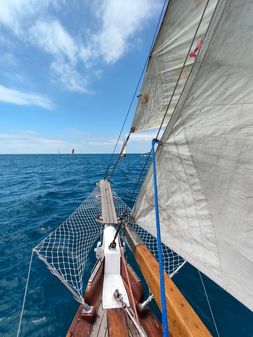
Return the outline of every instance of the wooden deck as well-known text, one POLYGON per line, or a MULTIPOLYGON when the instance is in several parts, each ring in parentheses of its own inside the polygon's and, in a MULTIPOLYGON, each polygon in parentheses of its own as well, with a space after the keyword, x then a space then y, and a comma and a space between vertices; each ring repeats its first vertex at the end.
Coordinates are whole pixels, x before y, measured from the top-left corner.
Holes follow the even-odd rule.
MULTIPOLYGON (((82 313, 83 306, 80 306, 70 327, 66 337, 135 337, 140 336, 136 328, 128 315, 123 308, 111 309, 104 310, 102 306, 102 294, 104 275, 104 261, 99 261, 95 267, 88 282, 84 298, 85 303, 95 308, 93 316, 83 316, 82 313)), ((142 285, 140 281, 131 268, 122 263, 122 257, 118 256, 118 275, 120 272, 132 308, 136 308, 137 304, 144 300, 144 293, 142 285), (129 285, 127 281, 127 275, 128 273, 133 295, 133 299, 131 300, 129 285)), ((102 211, 102 221, 105 225, 110 224, 117 224, 117 218, 114 205, 110 183, 105 180, 101 180, 100 184, 102 211)), ((158 337, 162 336, 162 329, 161 324, 156 318, 152 312, 148 310, 145 314, 139 315, 138 319, 148 337, 158 337)))
MULTIPOLYGON (((102 262, 97 268, 95 268, 88 283, 85 294, 85 300, 87 304, 96 306, 96 313, 93 320, 88 320, 82 317, 81 313, 82 311, 82 306, 80 306, 68 331, 66 337, 137 337, 139 335, 133 323, 125 313, 123 309, 115 309, 103 310, 102 305, 102 296, 103 274, 104 266, 102 262)), ((162 336, 162 329, 161 324, 157 319, 153 313, 150 311, 141 317, 139 314, 139 320, 145 331, 148 337, 158 337, 162 336)), ((136 306, 144 297, 144 292, 140 281, 129 265, 128 268, 129 276, 132 287, 135 303, 136 306)), ((127 291, 129 294, 124 268, 121 268, 122 272, 122 277, 127 291)))
MULTIPOLYGON (((103 272, 104 266, 102 262, 98 262, 98 265, 94 269, 93 273, 92 273, 87 286, 85 294, 85 302, 91 306, 95 306, 96 310, 96 317, 97 315, 98 309, 101 304, 101 296, 103 280, 103 272)), ((80 305, 78 310, 70 327, 66 336, 67 337, 83 337, 90 336, 93 326, 96 321, 96 318, 93 320, 84 319, 82 316, 82 310, 84 306, 80 305)))
POLYGON ((109 182, 105 180, 101 180, 100 183, 101 198, 102 210, 102 219, 103 223, 108 224, 116 224, 117 222, 117 218, 114 205, 111 187, 109 182))
POLYGON ((108 328, 107 319, 107 315, 106 311, 102 309, 102 302, 101 302, 97 312, 97 317, 92 327, 91 334, 90 332, 90 337, 108 337, 108 328))

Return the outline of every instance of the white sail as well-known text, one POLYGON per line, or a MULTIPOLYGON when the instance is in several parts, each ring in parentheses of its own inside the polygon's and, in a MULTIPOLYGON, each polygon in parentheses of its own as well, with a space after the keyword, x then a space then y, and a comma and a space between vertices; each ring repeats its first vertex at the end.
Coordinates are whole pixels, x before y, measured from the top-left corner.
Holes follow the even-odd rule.
MULTIPOLYGON (((253 102, 253 0, 220 0, 215 15, 209 28, 205 42, 199 53, 191 75, 170 123, 167 127, 162 138, 162 142, 156 153, 161 224, 162 228, 162 241, 253 311, 253 102)), ((153 198, 153 187, 152 172, 149 171, 134 208, 133 215, 138 224, 155 236, 156 231, 153 198)))
MULTIPOLYGON (((127 154, 127 146, 126 144, 122 151, 121 156, 121 157, 125 157, 127 154)), ((126 140, 125 138, 123 141, 123 145, 126 141, 126 140)))
POLYGON ((179 98, 192 67, 194 60, 202 41, 217 2, 217 0, 209 0, 205 12, 204 11, 207 1, 199 0, 179 0, 175 1, 170 0, 163 22, 156 41, 153 48, 145 76, 143 85, 137 108, 132 125, 133 130, 138 131, 150 129, 159 127, 161 123, 177 81, 178 77, 188 53, 189 49, 192 44, 192 55, 188 57, 186 65, 184 69, 168 112, 164 124, 165 126, 169 119, 179 98), (193 44, 192 43, 193 39, 203 12, 205 13, 202 21, 193 44))

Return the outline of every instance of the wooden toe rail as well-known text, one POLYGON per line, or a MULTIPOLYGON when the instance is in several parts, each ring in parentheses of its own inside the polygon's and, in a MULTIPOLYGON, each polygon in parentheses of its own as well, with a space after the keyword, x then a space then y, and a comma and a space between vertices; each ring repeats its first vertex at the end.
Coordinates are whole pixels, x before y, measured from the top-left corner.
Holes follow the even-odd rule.
MULTIPOLYGON (((170 335, 174 337, 211 337, 211 334, 177 287, 167 274, 164 272, 167 311, 170 335)), ((128 225, 125 232, 134 252, 135 258, 159 308, 161 309, 160 287, 159 270, 159 266, 157 261, 145 245, 138 237, 136 233, 130 233, 134 230, 130 227, 128 225)))

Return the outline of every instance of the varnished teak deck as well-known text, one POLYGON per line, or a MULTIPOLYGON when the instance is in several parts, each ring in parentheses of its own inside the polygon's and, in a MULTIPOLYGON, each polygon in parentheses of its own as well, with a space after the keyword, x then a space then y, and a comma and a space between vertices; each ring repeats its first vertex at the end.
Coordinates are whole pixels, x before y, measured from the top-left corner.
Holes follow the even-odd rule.
MULTIPOLYGON (((85 301, 90 305, 96 305, 96 313, 93 321, 89 321, 81 317, 82 306, 80 306, 66 336, 67 337, 135 337, 139 336, 136 329, 130 319, 128 318, 123 309, 115 309, 103 310, 102 307, 102 295, 101 297, 103 281, 103 262, 96 271, 96 275, 93 274, 88 284, 85 294, 85 301)), ((161 324, 150 310, 145 316, 139 318, 140 322, 148 336, 162 336, 162 331, 161 324)), ((140 281, 128 265, 128 270, 131 283, 136 304, 143 300, 143 289, 140 281)), ((122 268, 122 276, 128 293, 129 291, 127 285, 125 272, 123 272, 124 268, 122 268)))
MULTIPOLYGON (((102 305, 102 297, 104 266, 104 262, 99 261, 91 276, 87 286, 84 299, 87 304, 95 307, 96 311, 92 321, 82 316, 82 306, 80 306, 67 334, 67 337, 128 337, 126 336, 135 337, 140 336, 137 332, 136 328, 131 320, 127 315, 123 309, 113 309, 103 310, 102 305)), ((117 220, 110 183, 105 180, 101 180, 100 183, 101 201, 102 207, 102 220, 104 224, 116 224, 117 220)), ((139 318, 140 323, 148 336, 162 336, 162 330, 160 322, 155 317, 150 310, 146 314, 139 318)), ((132 308, 142 301, 144 293, 143 288, 140 281, 130 267, 127 265, 127 271, 133 294, 133 299, 131 304, 132 308)), ((121 259, 121 274, 129 299, 131 299, 129 285, 127 282, 126 268, 123 268, 121 259)))

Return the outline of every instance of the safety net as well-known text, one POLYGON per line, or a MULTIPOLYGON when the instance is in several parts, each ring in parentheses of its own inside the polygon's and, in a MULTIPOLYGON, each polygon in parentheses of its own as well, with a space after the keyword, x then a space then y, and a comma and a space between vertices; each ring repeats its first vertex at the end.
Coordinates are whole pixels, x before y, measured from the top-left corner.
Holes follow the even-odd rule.
MULTIPOLYGON (((99 187, 96 187, 93 191, 75 211, 70 216, 67 220, 58 227, 36 246, 34 250, 38 256, 47 266, 51 273, 55 275, 71 292, 78 302, 83 303, 83 288, 84 284, 83 280, 86 264, 90 251, 101 236, 103 228, 103 224, 97 220, 101 214, 101 199, 99 187)), ((163 246, 164 268, 169 275, 174 275, 177 270, 183 265, 184 260, 166 246, 163 246)), ((133 227, 156 258, 158 257, 156 238, 134 223, 133 227)), ((113 190, 113 198, 117 217, 119 218, 123 215, 127 223, 130 219, 130 214, 131 210, 113 190)), ((121 235, 123 241, 127 243, 122 230, 121 235)))

